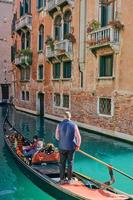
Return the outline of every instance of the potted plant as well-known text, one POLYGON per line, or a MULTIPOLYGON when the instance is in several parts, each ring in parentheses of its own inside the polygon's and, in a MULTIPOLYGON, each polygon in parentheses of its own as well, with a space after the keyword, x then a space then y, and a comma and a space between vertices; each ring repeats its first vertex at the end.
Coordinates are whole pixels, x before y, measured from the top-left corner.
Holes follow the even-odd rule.
POLYGON ((45 43, 47 46, 48 44, 53 52, 54 49, 54 41, 52 37, 48 35, 46 40, 45 43))
POLYGON ((21 64, 30 65, 32 64, 32 53, 31 49, 27 48, 27 49, 18 50, 16 54, 16 58, 22 59, 21 60, 21 64))
POLYGON ((110 25, 114 28, 120 30, 121 30, 125 27, 124 26, 119 20, 112 20, 114 21, 110 21, 109 24, 110 25))
POLYGON ((92 21, 88 23, 89 26, 87 28, 87 32, 88 34, 93 31, 97 30, 100 26, 100 24, 97 20, 93 19, 92 21))

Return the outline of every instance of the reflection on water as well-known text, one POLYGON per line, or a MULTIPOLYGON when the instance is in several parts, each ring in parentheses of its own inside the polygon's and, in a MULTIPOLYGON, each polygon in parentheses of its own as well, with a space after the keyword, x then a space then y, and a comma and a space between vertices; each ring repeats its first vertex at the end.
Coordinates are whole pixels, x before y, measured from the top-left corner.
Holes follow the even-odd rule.
MULTIPOLYGON (((4 145, 2 129, 2 125, 6 111, 5 108, 0 107, 0 119, 1 117, 0 126, 0 136, 1 140, 0 147, 0 193, 0 199, 5 200, 41 200, 46 199, 50 200, 54 199, 42 191, 27 179, 23 174, 17 167, 17 166, 4 145)), ((110 164, 132 176, 133 176, 133 150, 132 145, 121 142, 115 140, 91 133, 86 131, 80 130, 82 138, 82 144, 81 149, 90 154, 110 164)), ((57 141, 56 141, 54 136, 57 123, 43 118, 17 111, 11 109, 9 118, 12 123, 21 132, 27 137, 31 139, 33 135, 38 134, 40 138, 44 139, 45 143, 51 142, 57 145, 57 141)), ((86 157, 79 153, 76 153, 75 157, 74 170, 78 171, 94 178, 102 182, 109 180, 108 171, 106 167, 86 157)), ((131 194, 133 193, 133 181, 129 180, 121 175, 115 172, 115 176, 117 181, 113 186, 131 194)))

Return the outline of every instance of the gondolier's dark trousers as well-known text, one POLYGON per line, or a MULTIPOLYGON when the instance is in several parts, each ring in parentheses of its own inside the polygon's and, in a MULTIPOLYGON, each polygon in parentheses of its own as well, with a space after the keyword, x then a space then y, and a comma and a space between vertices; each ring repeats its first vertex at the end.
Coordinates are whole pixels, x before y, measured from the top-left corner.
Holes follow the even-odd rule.
POLYGON ((65 175, 66 163, 66 161, 68 165, 67 170, 67 176, 68 180, 71 180, 72 176, 72 172, 73 162, 74 154, 75 150, 59 150, 60 154, 60 179, 63 180, 65 179, 65 175))

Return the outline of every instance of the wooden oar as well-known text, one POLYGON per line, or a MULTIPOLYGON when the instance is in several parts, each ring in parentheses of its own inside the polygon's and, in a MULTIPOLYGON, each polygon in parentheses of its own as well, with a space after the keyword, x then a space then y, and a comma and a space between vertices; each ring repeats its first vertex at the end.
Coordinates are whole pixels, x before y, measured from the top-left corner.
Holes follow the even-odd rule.
POLYGON ((121 174, 127 177, 132 180, 133 180, 133 177, 120 170, 119 170, 116 168, 106 163, 101 160, 97 159, 98 158, 91 156, 93 155, 88 154, 80 149, 78 151, 84 155, 102 164, 108 167, 109 168, 111 168, 121 174))

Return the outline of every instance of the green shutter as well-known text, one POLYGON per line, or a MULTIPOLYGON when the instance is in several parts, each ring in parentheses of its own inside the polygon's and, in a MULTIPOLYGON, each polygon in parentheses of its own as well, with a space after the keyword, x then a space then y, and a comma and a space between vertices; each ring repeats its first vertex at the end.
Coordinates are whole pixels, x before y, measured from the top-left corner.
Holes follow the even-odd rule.
POLYGON ((59 79, 60 77, 60 63, 55 63, 53 66, 53 78, 55 79, 59 79))
POLYGON ((25 0, 25 13, 28 13, 28 0, 25 0))
POLYGON ((23 16, 23 5, 20 1, 20 17, 23 16))
POLYGON ((67 34, 69 33, 69 23, 65 22, 64 25, 64 39, 66 35, 67 34))
POLYGON ((63 65, 63 78, 71 78, 71 62, 64 62, 63 65))
POLYGON ((39 77, 38 75, 39 80, 42 80, 43 78, 43 65, 39 65, 38 73, 39 77))
POLYGON ((101 27, 107 26, 107 6, 103 5, 101 5, 101 27))
POLYGON ((104 76, 104 65, 105 61, 104 63, 104 57, 102 56, 100 56, 100 77, 104 76))

